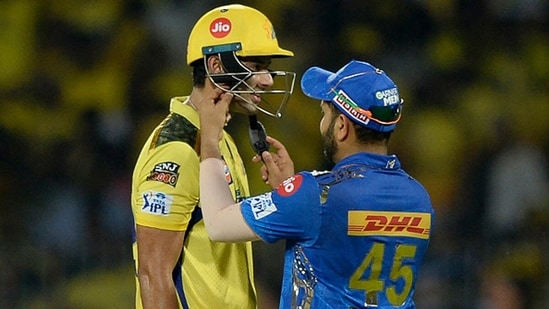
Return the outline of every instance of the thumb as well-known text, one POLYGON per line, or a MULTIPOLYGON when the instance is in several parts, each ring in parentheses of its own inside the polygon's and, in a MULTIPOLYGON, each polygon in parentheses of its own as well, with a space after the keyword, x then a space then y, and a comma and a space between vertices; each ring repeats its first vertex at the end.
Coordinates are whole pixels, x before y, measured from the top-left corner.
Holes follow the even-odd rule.
POLYGON ((228 108, 229 104, 230 104, 233 97, 233 94, 229 92, 225 92, 220 95, 220 99, 216 102, 216 104, 220 104, 226 108, 228 108))
POLYGON ((262 154, 263 161, 268 170, 271 171, 278 167, 277 166, 275 161, 271 153, 267 151, 264 151, 262 154))

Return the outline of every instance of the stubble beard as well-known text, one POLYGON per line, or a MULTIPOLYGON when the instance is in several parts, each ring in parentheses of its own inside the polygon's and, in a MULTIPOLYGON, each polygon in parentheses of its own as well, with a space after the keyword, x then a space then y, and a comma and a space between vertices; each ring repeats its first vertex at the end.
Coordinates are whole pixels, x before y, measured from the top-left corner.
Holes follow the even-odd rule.
POLYGON ((328 128, 327 132, 324 133, 322 137, 323 141, 323 152, 326 159, 330 165, 334 165, 335 163, 334 157, 338 149, 334 136, 333 121, 328 128))

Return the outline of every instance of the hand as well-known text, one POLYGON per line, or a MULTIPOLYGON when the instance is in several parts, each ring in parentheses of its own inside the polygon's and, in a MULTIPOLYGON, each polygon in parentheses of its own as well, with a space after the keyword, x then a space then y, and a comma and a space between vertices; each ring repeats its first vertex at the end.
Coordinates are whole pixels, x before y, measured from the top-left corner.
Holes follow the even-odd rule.
POLYGON ((223 133, 223 129, 229 117, 229 105, 233 97, 231 93, 221 91, 220 89, 216 89, 212 94, 205 97, 198 106, 198 111, 200 118, 201 159, 205 159, 209 157, 220 157, 218 144, 222 137, 223 133))
POLYGON ((287 178, 295 174, 294 168, 294 164, 283 144, 279 141, 267 135, 266 141, 277 151, 273 152, 264 151, 261 156, 257 155, 251 160, 255 163, 263 161, 264 165, 260 169, 263 181, 274 189, 287 178))

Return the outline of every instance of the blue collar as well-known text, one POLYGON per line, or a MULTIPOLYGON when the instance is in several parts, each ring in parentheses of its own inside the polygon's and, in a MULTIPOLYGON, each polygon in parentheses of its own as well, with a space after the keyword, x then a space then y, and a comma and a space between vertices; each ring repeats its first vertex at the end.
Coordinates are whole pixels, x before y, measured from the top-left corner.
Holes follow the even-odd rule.
POLYGON ((360 152, 349 156, 340 161, 334 166, 332 170, 336 170, 344 166, 356 164, 367 165, 375 168, 384 169, 395 170, 401 168, 401 164, 396 155, 383 155, 365 152, 360 152))

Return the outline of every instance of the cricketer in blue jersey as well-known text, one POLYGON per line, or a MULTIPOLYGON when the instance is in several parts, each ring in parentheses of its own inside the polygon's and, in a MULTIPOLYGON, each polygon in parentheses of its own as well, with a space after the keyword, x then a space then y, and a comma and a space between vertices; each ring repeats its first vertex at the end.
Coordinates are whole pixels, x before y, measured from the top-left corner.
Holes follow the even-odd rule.
POLYGON ((200 200, 207 231, 213 240, 228 242, 251 240, 261 240, 270 243, 285 239, 286 248, 280 308, 415 308, 413 297, 421 264, 429 242, 434 221, 434 211, 428 194, 422 185, 403 170, 397 156, 388 154, 387 146, 389 138, 401 116, 402 102, 396 85, 384 72, 368 63, 353 60, 335 73, 316 67, 306 70, 301 81, 302 90, 308 96, 321 101, 322 119, 320 125, 326 156, 335 164, 331 171, 294 173, 293 163, 284 146, 271 136, 266 139, 277 152, 264 152, 254 162, 263 160, 262 175, 274 190, 245 200, 235 205, 224 176, 218 143, 227 111, 228 94, 221 95, 217 104, 204 104, 204 110, 200 111, 202 127, 200 182, 200 200))

